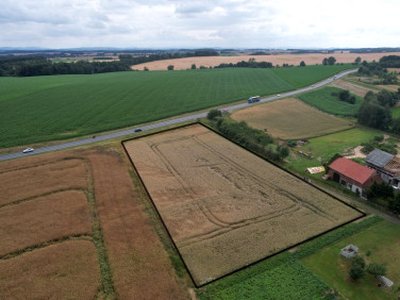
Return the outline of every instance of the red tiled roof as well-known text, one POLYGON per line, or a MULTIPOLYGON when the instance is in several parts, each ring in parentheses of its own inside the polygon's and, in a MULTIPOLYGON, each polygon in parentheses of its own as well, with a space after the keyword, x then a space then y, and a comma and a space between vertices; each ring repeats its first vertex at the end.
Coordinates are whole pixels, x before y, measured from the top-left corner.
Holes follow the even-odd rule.
POLYGON ((364 184, 375 172, 375 171, 348 159, 344 158, 338 158, 332 163, 331 163, 329 167, 339 173, 343 174, 343 175, 352 179, 362 184, 364 184))

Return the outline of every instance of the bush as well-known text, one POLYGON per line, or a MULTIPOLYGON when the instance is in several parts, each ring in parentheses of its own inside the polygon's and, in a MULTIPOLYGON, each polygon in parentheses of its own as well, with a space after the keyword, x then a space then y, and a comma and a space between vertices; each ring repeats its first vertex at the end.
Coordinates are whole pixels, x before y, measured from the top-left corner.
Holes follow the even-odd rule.
POLYGON ((387 269, 385 264, 372 263, 368 266, 367 271, 368 273, 374 275, 375 277, 380 275, 385 276, 387 273, 387 269))
POLYGON ((174 70, 174 66, 172 65, 168 65, 167 70, 174 70))
POLYGON ((213 120, 217 117, 221 117, 222 115, 221 111, 216 109, 212 109, 214 110, 210 110, 207 115, 207 119, 212 120, 213 120))
POLYGON ((365 277, 366 273, 365 269, 361 267, 361 266, 357 264, 353 264, 350 268, 348 272, 349 272, 350 278, 354 281, 356 281, 364 277, 365 277))

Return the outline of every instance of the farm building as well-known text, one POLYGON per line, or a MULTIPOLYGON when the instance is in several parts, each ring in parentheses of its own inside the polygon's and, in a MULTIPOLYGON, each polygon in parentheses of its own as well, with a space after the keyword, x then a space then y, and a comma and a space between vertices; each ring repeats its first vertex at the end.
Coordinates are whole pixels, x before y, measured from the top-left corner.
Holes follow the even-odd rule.
POLYGON ((334 181, 339 183, 343 186, 352 191, 358 194, 362 197, 366 197, 366 190, 375 182, 381 182, 382 180, 379 176, 376 171, 352 161, 342 157, 340 157, 330 164, 329 168, 328 177, 334 181))
POLYGON ((374 169, 380 176, 384 181, 396 187, 399 187, 400 179, 400 158, 397 157, 389 153, 382 151, 378 149, 374 149, 365 159, 366 163, 368 167, 374 169))

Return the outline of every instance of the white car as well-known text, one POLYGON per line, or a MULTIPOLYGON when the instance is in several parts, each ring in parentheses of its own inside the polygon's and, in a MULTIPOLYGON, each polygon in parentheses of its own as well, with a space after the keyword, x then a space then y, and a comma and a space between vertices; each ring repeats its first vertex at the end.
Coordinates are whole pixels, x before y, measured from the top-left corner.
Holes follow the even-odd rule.
POLYGON ((25 149, 21 152, 25 153, 29 153, 34 151, 34 149, 32 148, 29 148, 25 149))
POLYGON ((279 94, 277 94, 277 97, 281 97, 281 95, 279 94))

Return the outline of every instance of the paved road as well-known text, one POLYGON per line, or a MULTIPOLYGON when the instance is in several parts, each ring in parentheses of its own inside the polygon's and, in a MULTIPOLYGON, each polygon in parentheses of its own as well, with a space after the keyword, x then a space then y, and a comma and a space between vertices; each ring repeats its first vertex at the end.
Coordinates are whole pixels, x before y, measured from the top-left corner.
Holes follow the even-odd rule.
MULTIPOLYGON (((133 129, 121 130, 116 132, 103 135, 92 138, 87 138, 74 141, 36 149, 33 152, 25 154, 21 152, 13 153, 0 156, 0 161, 2 161, 24 157, 35 154, 39 154, 57 150, 70 148, 93 143, 118 137, 121 137, 135 133, 135 128, 133 129)), ((357 69, 342 72, 332 77, 317 83, 308 87, 274 96, 261 99, 260 102, 267 102, 294 95, 315 89, 328 84, 335 80, 357 71, 357 69)), ((204 117, 208 114, 205 112, 203 113, 199 113, 167 120, 140 127, 144 131, 162 127, 187 121, 195 120, 204 117)), ((222 110, 230 111, 247 107, 252 104, 244 102, 242 103, 222 108, 222 110)))

